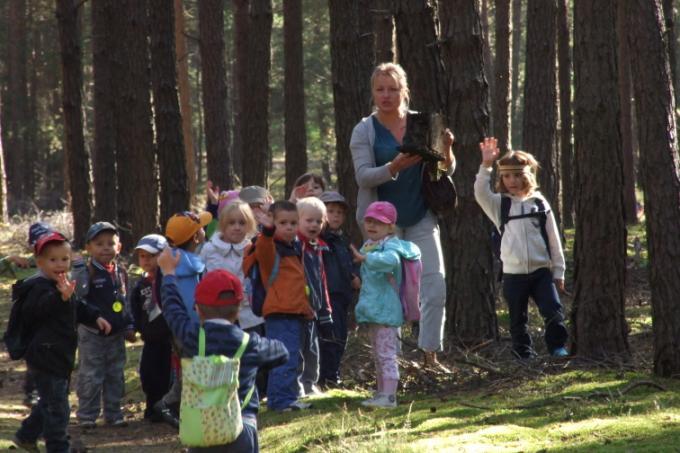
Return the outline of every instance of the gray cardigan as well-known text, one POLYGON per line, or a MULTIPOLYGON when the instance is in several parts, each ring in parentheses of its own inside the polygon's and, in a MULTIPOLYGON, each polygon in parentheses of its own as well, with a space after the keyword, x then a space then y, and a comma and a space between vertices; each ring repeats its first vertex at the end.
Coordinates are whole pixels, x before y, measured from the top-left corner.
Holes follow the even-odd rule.
MULTIPOLYGON (((370 203, 378 200, 377 191, 378 186, 392 180, 397 180, 399 175, 398 173, 393 177, 390 172, 388 167, 389 163, 376 168, 375 155, 374 151, 375 133, 372 118, 376 113, 374 113, 364 118, 357 124, 353 130, 350 142, 350 146, 358 189, 356 219, 361 224, 365 211, 370 203)), ((450 176, 455 168, 455 160, 454 163, 447 172, 450 176)))

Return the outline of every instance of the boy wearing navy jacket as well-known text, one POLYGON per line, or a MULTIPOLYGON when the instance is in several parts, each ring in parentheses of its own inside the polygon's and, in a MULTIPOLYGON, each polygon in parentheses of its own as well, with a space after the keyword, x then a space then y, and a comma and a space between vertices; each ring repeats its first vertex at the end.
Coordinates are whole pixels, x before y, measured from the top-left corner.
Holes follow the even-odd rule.
MULTIPOLYGON (((235 323, 238 317, 239 305, 243 295, 242 285, 237 277, 224 270, 215 270, 206 274, 196 288, 195 295, 195 306, 204 329, 206 338, 206 355, 224 355, 233 357, 242 342, 244 333, 235 323)), ((198 336, 200 324, 189 316, 178 289, 175 271, 180 259, 179 255, 167 248, 159 255, 158 264, 164 277, 161 289, 161 297, 163 314, 175 338, 183 345, 182 354, 186 357, 196 356, 198 349, 198 336)), ((255 333, 251 333, 246 349, 240 360, 238 397, 243 401, 254 386, 258 367, 276 367, 288 361, 288 352, 281 341, 261 337, 255 333)), ((259 408, 258 394, 256 387, 249 402, 242 409, 243 431, 233 443, 218 447, 220 452, 233 452, 242 453, 259 451, 256 416, 259 408)), ((204 449, 194 448, 189 450, 199 452, 204 449)))

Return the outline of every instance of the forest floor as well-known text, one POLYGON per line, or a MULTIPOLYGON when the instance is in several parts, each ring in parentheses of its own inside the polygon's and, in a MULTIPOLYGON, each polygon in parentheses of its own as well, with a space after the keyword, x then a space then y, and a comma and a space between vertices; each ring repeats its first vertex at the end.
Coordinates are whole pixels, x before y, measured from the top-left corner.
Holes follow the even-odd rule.
MULTIPOLYGON (((529 363, 520 363, 510 357, 507 313, 502 304, 497 305, 501 341, 482 344, 470 349, 449 348, 441 360, 451 372, 421 369, 410 331, 405 328, 401 366, 402 380, 398 408, 393 410, 365 410, 359 404, 369 393, 374 383, 369 347, 361 331, 352 335, 343 368, 345 389, 332 391, 310 400, 314 407, 308 411, 279 414, 263 409, 259 417, 260 445, 263 452, 383 452, 459 451, 463 452, 500 451, 516 452, 569 451, 680 451, 680 381, 656 378, 652 374, 652 341, 650 297, 646 276, 646 255, 643 250, 635 255, 633 237, 644 239, 643 228, 629 229, 630 266, 626 313, 630 329, 629 338, 633 359, 628 363, 615 365, 547 357, 541 338, 542 330, 536 310, 531 311, 531 331, 541 357, 529 363)), ((129 424, 128 428, 111 428, 101 425, 92 431, 82 432, 71 417, 71 437, 93 451, 140 452, 167 452, 182 451, 175 432, 164 424, 151 424, 142 420, 143 400, 137 369, 142 344, 128 344, 124 409, 129 424)), ((3 351, 0 355, 0 451, 11 448, 11 437, 29 411, 22 403, 21 385, 25 368, 23 362, 12 362, 3 351)), ((11 253, 27 253, 16 244, 25 243, 26 223, 2 229, 0 236, 0 256, 11 253)), ((0 332, 4 329, 9 310, 9 289, 15 277, 6 271, 0 275, 0 332)), ((563 301, 569 314, 571 300, 566 296, 563 301)), ((73 392, 71 398, 74 408, 78 402, 73 392)), ((20 271, 17 276, 29 275, 30 271, 20 271)), ((52 220, 59 227, 59 217, 52 220)))

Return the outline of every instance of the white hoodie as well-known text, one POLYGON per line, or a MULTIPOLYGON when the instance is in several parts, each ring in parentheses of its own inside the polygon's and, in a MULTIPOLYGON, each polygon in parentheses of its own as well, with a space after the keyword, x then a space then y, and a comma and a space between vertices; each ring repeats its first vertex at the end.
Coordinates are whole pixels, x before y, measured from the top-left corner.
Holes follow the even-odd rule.
POLYGON ((258 325, 264 323, 264 319, 253 314, 249 301, 250 291, 250 284, 246 281, 242 267, 243 259, 246 247, 250 244, 251 240, 245 239, 241 243, 235 244, 222 241, 222 233, 218 231, 212 235, 210 240, 203 245, 199 255, 206 266, 206 272, 218 269, 223 269, 238 277, 243 285, 244 293, 244 300, 241 301, 239 319, 239 324, 242 329, 247 329, 258 325))
MULTIPOLYGON (((505 224, 505 229, 501 244, 501 260, 503 264, 503 272, 510 274, 528 274, 541 268, 550 268, 554 279, 564 279, 565 263, 560 237, 553 214, 551 210, 547 216, 546 229, 550 246, 550 255, 546 249, 545 242, 542 238, 538 218, 532 217, 511 220, 505 224)), ((498 229, 501 222, 501 195, 491 191, 490 184, 492 169, 481 165, 474 184, 475 198, 485 213, 498 229)), ((550 205, 540 192, 535 191, 524 198, 507 195, 511 200, 509 216, 515 216, 538 210, 535 200, 540 199, 543 203, 546 210, 550 210, 550 205)))

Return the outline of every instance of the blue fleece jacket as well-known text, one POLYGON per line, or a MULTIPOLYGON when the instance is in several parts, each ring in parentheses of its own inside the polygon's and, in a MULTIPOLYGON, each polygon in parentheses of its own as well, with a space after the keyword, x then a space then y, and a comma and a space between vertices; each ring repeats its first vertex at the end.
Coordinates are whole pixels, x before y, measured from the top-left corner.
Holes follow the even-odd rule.
POLYGON ((180 249, 176 249, 180 254, 180 260, 176 269, 177 285, 183 302, 186 307, 189 314, 194 321, 198 322, 198 316, 194 309, 194 295, 196 287, 205 269, 205 264, 197 254, 180 249))

